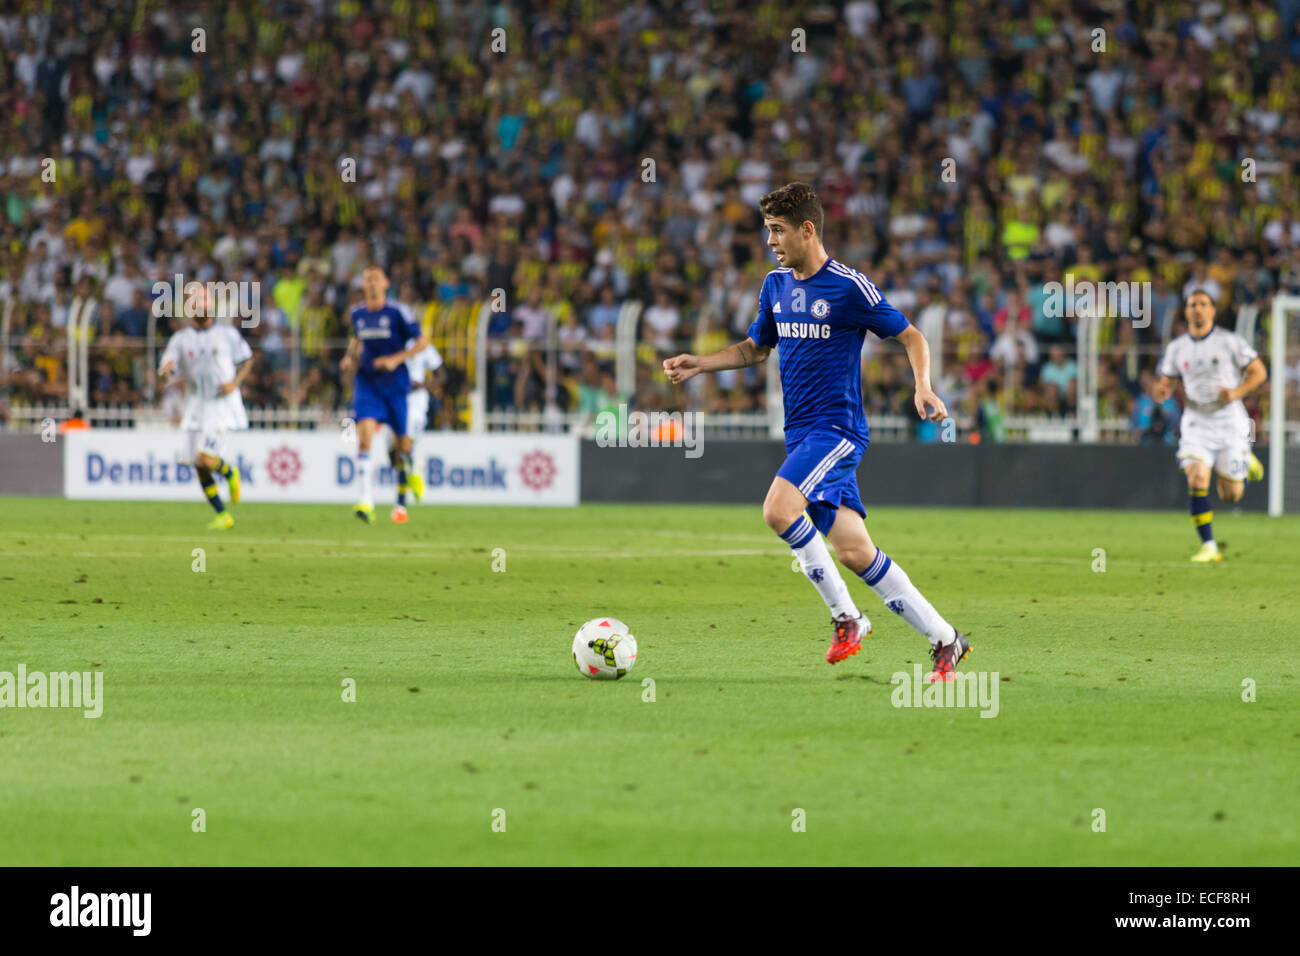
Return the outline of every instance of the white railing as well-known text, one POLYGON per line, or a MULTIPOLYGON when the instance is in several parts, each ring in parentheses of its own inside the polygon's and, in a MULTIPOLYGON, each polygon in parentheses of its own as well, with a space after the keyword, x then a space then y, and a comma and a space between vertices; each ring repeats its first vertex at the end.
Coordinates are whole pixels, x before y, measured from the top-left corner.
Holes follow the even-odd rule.
POLYGON ((616 388, 620 394, 629 396, 634 394, 637 386, 636 365, 636 348, 638 327, 643 310, 643 304, 635 299, 625 302, 620 310, 616 325, 615 337, 616 349, 615 380, 616 388))
MULTIPOLYGON (((312 429, 324 427, 338 427, 349 415, 348 410, 333 410, 320 407, 282 408, 250 407, 247 412, 251 428, 267 428, 312 429)), ((176 427, 177 425, 163 408, 146 405, 108 405, 90 407, 84 411, 83 418, 93 427, 118 427, 147 429, 176 427)), ((40 431, 46 421, 60 423, 68 419, 74 410, 65 403, 9 407, 9 429, 15 431, 40 431)))
POLYGON ((84 300, 79 297, 74 299, 70 305, 66 326, 67 344, 67 384, 69 404, 75 409, 86 409, 89 404, 89 341, 91 336, 90 319, 97 304, 94 300, 84 300))
MULTIPOLYGON (((1078 425, 1077 437, 1080 442, 1095 442, 1099 440, 1098 403, 1100 336, 1100 316, 1090 310, 1077 317, 1076 402, 1078 425)), ((1072 437, 1065 437, 1063 441, 1071 441, 1072 437)))
MULTIPOLYGON (((600 424, 595 417, 587 413, 548 411, 495 410, 487 413, 485 424, 488 431, 573 432, 586 439, 595 439, 600 424)), ((709 440, 767 439, 771 428, 766 412, 727 413, 693 412, 709 440)))
MULTIPOLYGON (((574 432, 585 438, 595 438, 596 423, 591 415, 578 412, 494 410, 483 415, 485 431, 574 432)), ((247 410, 251 427, 261 429, 303 429, 338 428, 349 416, 348 411, 314 407, 296 409, 252 407, 247 410)), ((1021 416, 1005 416, 1003 422, 1008 442, 1074 442, 1081 424, 1077 416, 1021 416)), ((770 416, 767 412, 701 412, 708 440, 765 439, 772 437, 770 416)), ((176 427, 165 411, 157 407, 121 405, 86 409, 86 420, 94 427, 119 427, 145 429, 166 429, 176 427)), ((71 416, 66 403, 10 407, 8 418, 10 431, 39 432, 47 420, 58 424, 71 416)), ((871 415, 869 421, 872 443, 908 442, 915 439, 918 421, 909 415, 871 415)), ((1098 441, 1102 443, 1134 443, 1131 421, 1123 417, 1097 420, 1098 441)), ((959 443, 966 442, 975 430, 975 421, 969 416, 954 416, 957 425, 952 437, 959 443)), ((1300 422, 1284 422, 1280 431, 1288 445, 1300 445, 1300 422)))
POLYGON ((1270 382, 1269 463, 1268 512, 1271 517, 1283 515, 1285 496, 1285 445, 1288 433, 1294 429, 1300 432, 1300 423, 1286 421, 1287 351, 1287 313, 1300 311, 1300 295, 1276 295, 1272 304, 1270 349, 1271 357, 1270 382))
MULTIPOLYGON (((12 316, 17 304, 16 299, 11 296, 0 300, 0 383, 7 381, 8 375, 12 369, 11 354, 11 324, 12 316)), ((0 386, 0 395, 4 394, 4 388, 0 386)))
MULTIPOLYGON (((8 408, 8 427, 12 430, 39 431, 46 420, 61 422, 80 409, 92 426, 151 428, 172 426, 166 412, 156 406, 155 382, 151 373, 145 383, 145 402, 135 406, 89 407, 89 321, 97 302, 74 299, 66 328, 68 392, 66 401, 8 408)), ((1040 442, 1132 442, 1131 427, 1126 419, 1099 420, 1100 321, 1092 315, 1079 317, 1077 325, 1077 413, 1065 417, 1012 415, 1003 418, 1008 440, 1040 442)), ((488 408, 489 315, 487 302, 480 313, 474 347, 477 372, 471 394, 471 430, 575 431, 592 438, 595 427, 590 415, 562 412, 554 407, 536 412, 488 408)), ((704 413, 707 433, 713 439, 779 438, 783 437, 783 408, 778 359, 775 350, 765 365, 766 411, 737 413, 704 413)), ((623 304, 616 325, 614 349, 616 386, 623 396, 632 396, 636 392, 638 327, 642 314, 642 302, 631 300, 623 304)), ((336 425, 348 415, 347 410, 316 407, 254 408, 248 409, 251 427, 311 429, 336 425)), ((917 421, 908 415, 870 416, 873 442, 914 441, 917 421)), ((1272 329, 1276 356, 1284 346, 1285 310, 1296 308, 1294 297, 1279 296, 1274 299, 1272 329)), ((9 326, 16 302, 7 298, 0 305, 0 373, 13 345, 9 326)), ((1300 423, 1283 422, 1278 415, 1270 425, 1273 445, 1300 443, 1300 423)), ((1243 306, 1237 311, 1236 329, 1250 340, 1256 335, 1260 310, 1254 306, 1243 306)), ((155 369, 159 340, 156 319, 151 314, 146 339, 147 369, 155 369)), ((1160 346, 1122 346, 1133 377, 1140 354, 1153 354, 1160 346)), ((558 345, 553 328, 545 345, 552 381, 556 367, 558 345)), ((293 354, 291 378, 298 378, 297 329, 290 329, 286 345, 293 354)), ((964 441, 975 427, 973 419, 958 416, 955 440, 964 441)), ((942 353, 943 343, 940 331, 931 352, 942 353)), ((1273 388, 1281 386, 1285 376, 1273 374, 1273 388)), ((1273 407, 1281 407, 1281 398, 1274 396, 1273 407)), ((1275 473, 1282 471, 1279 463, 1271 465, 1275 473)))
POLYGON ((470 399, 470 430, 475 433, 480 433, 486 430, 487 387, 489 378, 488 351, 487 345, 491 313, 489 302, 485 301, 480 310, 475 329, 475 368, 477 373, 470 399))
POLYGON ((1256 333, 1259 311, 1258 305, 1242 305, 1238 310, 1236 320, 1236 333, 1245 339, 1248 344, 1255 348, 1256 333))

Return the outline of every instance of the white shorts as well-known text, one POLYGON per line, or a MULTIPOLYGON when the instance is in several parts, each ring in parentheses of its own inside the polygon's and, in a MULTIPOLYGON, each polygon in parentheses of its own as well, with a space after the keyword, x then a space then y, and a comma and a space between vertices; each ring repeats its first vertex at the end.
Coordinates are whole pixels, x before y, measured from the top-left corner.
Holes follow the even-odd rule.
POLYGON ((1251 449, 1249 439, 1249 424, 1237 421, 1216 422, 1187 411, 1182 418, 1180 440, 1176 456, 1181 470, 1194 460, 1210 465, 1220 476, 1239 482, 1247 477, 1251 449))
POLYGON ((224 458, 225 444, 225 430, 209 429, 207 430, 185 430, 186 446, 184 461, 190 463, 195 463, 199 452, 215 457, 224 458))
POLYGON ((424 389, 410 391, 407 400, 408 405, 406 435, 410 436, 420 434, 426 429, 429 404, 429 392, 424 389))

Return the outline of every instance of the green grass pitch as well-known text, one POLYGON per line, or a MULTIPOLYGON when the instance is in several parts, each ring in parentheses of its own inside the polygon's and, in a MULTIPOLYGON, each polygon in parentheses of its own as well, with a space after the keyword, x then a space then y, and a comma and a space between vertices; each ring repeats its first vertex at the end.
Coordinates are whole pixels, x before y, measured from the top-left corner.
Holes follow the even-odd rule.
POLYGON ((1230 544, 1221 566, 1190 565, 1196 537, 1178 513, 876 509, 868 517, 873 536, 945 615, 974 636, 965 669, 999 673, 999 710, 892 707, 890 675, 927 661, 926 644, 853 577, 847 580, 876 629, 857 656, 832 668, 823 661, 830 633, 826 610, 754 507, 584 506, 578 509, 413 508, 410 525, 361 525, 345 507, 241 505, 232 532, 205 532, 209 512, 197 494, 192 504, 106 503, 0 498, 0 671, 103 671, 103 717, 62 709, 0 709, 0 859, 11 865, 530 864, 1293 864, 1300 855, 1300 683, 1296 678, 1300 521, 1218 513, 1214 528, 1230 544), (640 641, 635 671, 620 682, 587 682, 575 670, 568 649, 578 624, 602 613, 625 619, 640 641), (355 680, 356 702, 343 701, 344 679, 355 680), (1256 701, 1243 702, 1243 680, 1254 680, 1256 701), (194 809, 203 808, 206 830, 193 831, 194 809), (495 549, 504 549, 505 571, 493 571, 495 549))

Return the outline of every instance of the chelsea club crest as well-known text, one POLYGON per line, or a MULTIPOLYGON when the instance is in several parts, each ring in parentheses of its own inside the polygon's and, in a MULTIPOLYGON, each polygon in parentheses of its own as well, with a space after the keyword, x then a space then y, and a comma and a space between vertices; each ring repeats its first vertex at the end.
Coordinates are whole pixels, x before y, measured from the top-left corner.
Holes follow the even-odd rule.
POLYGON ((819 298, 813 302, 810 311, 812 316, 818 318, 825 318, 829 312, 829 305, 826 299, 819 298))

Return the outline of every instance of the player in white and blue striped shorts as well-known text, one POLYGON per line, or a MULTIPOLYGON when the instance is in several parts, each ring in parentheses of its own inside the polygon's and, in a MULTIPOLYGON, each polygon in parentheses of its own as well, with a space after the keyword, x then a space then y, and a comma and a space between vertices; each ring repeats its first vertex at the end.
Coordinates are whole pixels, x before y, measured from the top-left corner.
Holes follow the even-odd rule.
POLYGON ((871 633, 870 621, 857 608, 819 532, 834 544, 839 561, 858 575, 893 611, 929 640, 934 664, 929 680, 952 681, 955 666, 969 652, 969 641, 941 616, 912 583, 904 571, 870 541, 857 482, 857 467, 870 440, 861 391, 860 357, 866 332, 899 340, 906 348, 916 384, 915 406, 920 416, 940 422, 948 413, 929 383, 929 349, 922 334, 890 305, 869 278, 827 256, 821 240, 823 210, 814 190, 806 184, 792 183, 764 197, 760 203, 770 246, 782 267, 769 273, 760 292, 758 314, 744 341, 708 356, 680 355, 663 362, 669 380, 678 384, 698 373, 750 366, 764 361, 774 347, 778 350, 784 402, 787 456, 764 501, 764 519, 790 547, 832 613, 835 636, 826 658, 833 664, 857 652, 863 636, 871 633))

